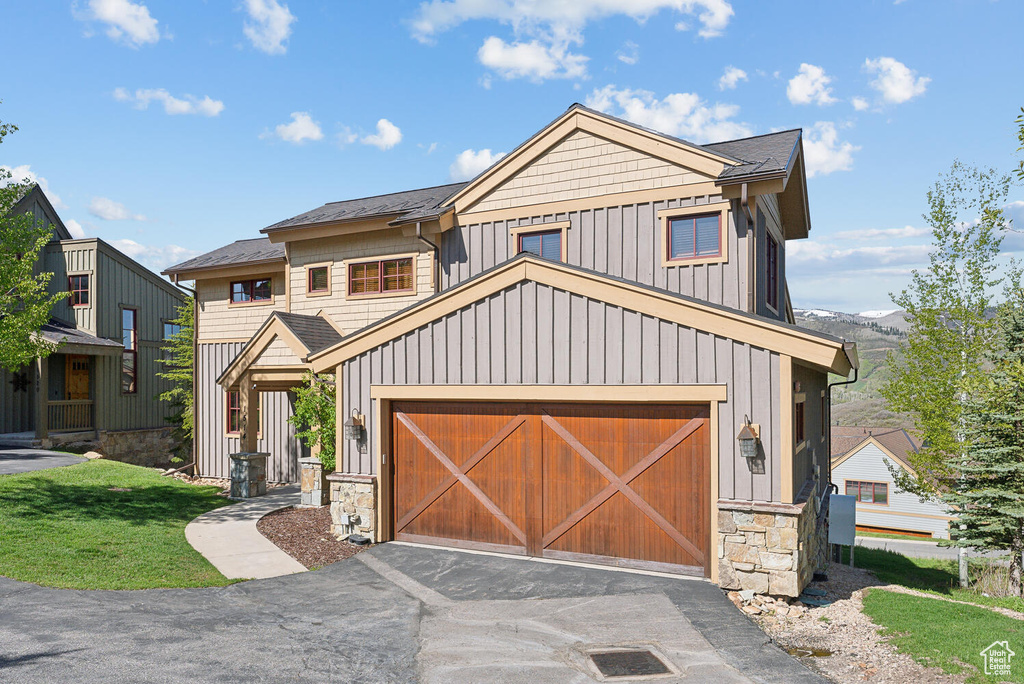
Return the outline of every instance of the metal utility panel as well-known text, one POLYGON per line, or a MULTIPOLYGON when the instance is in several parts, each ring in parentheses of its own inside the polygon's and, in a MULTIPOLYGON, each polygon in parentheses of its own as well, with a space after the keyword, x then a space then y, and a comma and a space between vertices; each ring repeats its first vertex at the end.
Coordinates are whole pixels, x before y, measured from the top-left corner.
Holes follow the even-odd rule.
POLYGON ((851 546, 855 543, 856 511, 856 497, 852 496, 834 494, 829 497, 830 501, 829 508, 829 543, 851 546))

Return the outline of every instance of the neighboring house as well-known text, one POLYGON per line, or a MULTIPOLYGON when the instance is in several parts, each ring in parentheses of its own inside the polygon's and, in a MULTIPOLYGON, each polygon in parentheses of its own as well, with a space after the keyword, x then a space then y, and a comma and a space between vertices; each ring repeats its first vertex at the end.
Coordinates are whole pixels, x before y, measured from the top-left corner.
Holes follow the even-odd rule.
POLYGON ((0 443, 19 445, 47 445, 53 442, 98 441, 100 449, 115 457, 167 448, 169 406, 156 397, 169 386, 156 376, 164 338, 173 330, 169 321, 177 317, 177 308, 185 299, 180 290, 98 238, 74 240, 39 186, 33 186, 12 210, 12 214, 31 213, 37 222, 53 227, 53 239, 44 247, 37 270, 52 272, 49 291, 70 293, 53 307, 51 321, 40 331, 43 337, 58 344, 56 352, 15 373, 0 371, 0 443))
POLYGON ((905 430, 896 428, 846 427, 834 426, 832 430, 832 481, 839 487, 839 493, 856 496, 856 525, 858 530, 876 532, 895 533, 949 539, 949 522, 954 519, 941 504, 924 500, 913 494, 897 489, 889 467, 916 474, 909 464, 909 455, 917 452, 919 445, 905 430))
POLYGON ((794 326, 786 283, 786 240, 805 238, 810 228, 801 133, 797 130, 700 146, 575 105, 473 181, 328 204, 265 228, 263 239, 239 241, 167 270, 174 280, 195 280, 198 297, 198 420, 198 461, 203 474, 226 476, 230 451, 270 451, 270 479, 296 479, 298 447, 286 422, 292 390, 306 369, 335 375, 338 401, 338 471, 329 477, 336 534, 358 531, 382 541, 395 539, 705 575, 724 585, 796 596, 823 554, 819 474, 826 472, 827 372, 845 376, 858 362, 853 344, 794 326), (754 458, 743 458, 737 438, 748 419, 760 433, 754 458), (352 422, 357 439, 345 440, 345 421, 352 422))

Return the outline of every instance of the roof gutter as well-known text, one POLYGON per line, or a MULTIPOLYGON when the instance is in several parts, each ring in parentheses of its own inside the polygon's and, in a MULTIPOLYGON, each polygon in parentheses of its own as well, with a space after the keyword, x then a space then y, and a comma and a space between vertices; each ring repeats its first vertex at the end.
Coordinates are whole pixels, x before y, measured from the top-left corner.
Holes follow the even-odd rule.
MULTIPOLYGON (((161 272, 161 275, 169 276, 176 285, 183 274, 234 267, 255 266, 279 263, 286 263, 286 257, 276 257, 272 259, 250 260, 232 263, 227 263, 191 268, 180 269, 172 267, 161 272)), ((185 278, 187 281, 191 278, 185 278)))

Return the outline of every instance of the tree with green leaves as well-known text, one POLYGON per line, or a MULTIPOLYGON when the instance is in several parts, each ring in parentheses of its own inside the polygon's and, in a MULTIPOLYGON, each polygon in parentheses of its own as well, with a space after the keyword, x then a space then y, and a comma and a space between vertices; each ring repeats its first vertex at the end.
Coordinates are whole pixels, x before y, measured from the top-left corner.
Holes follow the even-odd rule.
POLYGON ((984 373, 983 364, 993 328, 991 309, 995 289, 1000 283, 996 262, 1006 222, 1003 210, 1009 192, 1010 178, 993 170, 983 171, 955 162, 948 174, 941 176, 927 195, 929 212, 923 216, 932 229, 933 249, 927 269, 913 272, 910 286, 892 299, 896 305, 905 310, 911 325, 901 349, 889 353, 890 375, 881 389, 891 411, 913 415, 915 430, 925 443, 921 450, 909 457, 917 476, 898 469, 893 472, 898 488, 931 498, 954 485, 959 472, 954 464, 964 453, 964 407, 970 388, 978 385, 984 373))
MULTIPOLYGON (((34 185, 16 181, 6 168, 0 166, 0 367, 14 373, 38 358, 47 356, 55 350, 56 345, 43 339, 39 331, 49 320, 52 307, 59 300, 67 297, 67 293, 50 293, 48 287, 53 274, 49 272, 36 272, 40 254, 52 236, 54 226, 39 224, 31 214, 14 214, 16 206, 34 185)), ((18 129, 14 124, 0 122, 0 142, 18 129)))
POLYGON ((171 405, 173 413, 166 420, 173 425, 176 447, 172 462, 181 462, 190 455, 194 438, 194 379, 195 299, 189 296, 177 310, 177 317, 171 321, 178 329, 165 343, 166 357, 157 360, 164 368, 157 376, 170 382, 171 388, 159 395, 159 400, 167 402, 171 405))
MULTIPOLYGON (((1021 107, 1021 114, 1017 116, 1016 121, 1018 128, 1018 141, 1020 145, 1017 149, 1018 152, 1024 152, 1024 107, 1021 107)), ((1021 160, 1018 165, 1017 174, 1019 180, 1024 181, 1024 160, 1021 160)))
POLYGON ((334 472, 336 465, 336 406, 334 376, 327 374, 316 375, 308 370, 304 376, 304 384, 295 390, 296 396, 294 407, 294 415, 288 418, 288 422, 295 426, 297 430, 296 435, 305 446, 316 452, 326 472, 334 472))
POLYGON ((968 447, 964 456, 953 455, 946 465, 947 470, 959 472, 958 485, 943 493, 942 500, 958 510, 959 525, 951 527, 951 538, 958 546, 991 550, 1010 550, 1010 588, 1016 596, 1024 596, 1022 578, 1024 555, 1024 292, 1019 285, 1019 273, 1014 273, 1006 300, 998 309, 994 344, 987 355, 989 371, 978 378, 970 389, 964 411, 965 436, 968 447))

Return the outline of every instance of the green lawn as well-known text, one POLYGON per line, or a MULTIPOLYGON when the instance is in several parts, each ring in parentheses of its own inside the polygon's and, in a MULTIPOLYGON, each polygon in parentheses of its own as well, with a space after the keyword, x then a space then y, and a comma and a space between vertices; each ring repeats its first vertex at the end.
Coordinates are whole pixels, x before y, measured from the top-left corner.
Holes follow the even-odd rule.
POLYGON ((86 589, 130 589, 217 586, 232 584, 187 543, 184 533, 185 525, 200 514, 231 502, 217 495, 216 487, 197 487, 161 475, 153 470, 110 461, 96 460, 71 466, 0 477, 0 576, 54 587, 86 589))
MULTIPOLYGON (((873 571, 881 581, 923 591, 930 592, 981 605, 1004 607, 1015 611, 1024 612, 1024 600, 1012 597, 986 597, 972 591, 960 589, 957 562, 952 560, 912 558, 890 551, 862 547, 858 546, 855 553, 855 566, 873 571)), ((981 559, 972 559, 971 563, 977 569, 981 563, 989 562, 981 559)), ((843 563, 848 563, 849 549, 843 548, 843 563)))
POLYGON ((1024 645, 1024 622, 998 614, 988 609, 880 590, 869 590, 864 597, 864 613, 883 629, 882 634, 888 636, 896 647, 926 665, 939 667, 952 674, 965 671, 961 664, 965 663, 978 668, 967 681, 976 682, 999 681, 1024 682, 1024 663, 1012 658, 1010 675, 991 679, 984 675, 984 663, 980 654, 991 642, 1008 640, 1011 648, 1020 651, 1019 645, 1024 645))

